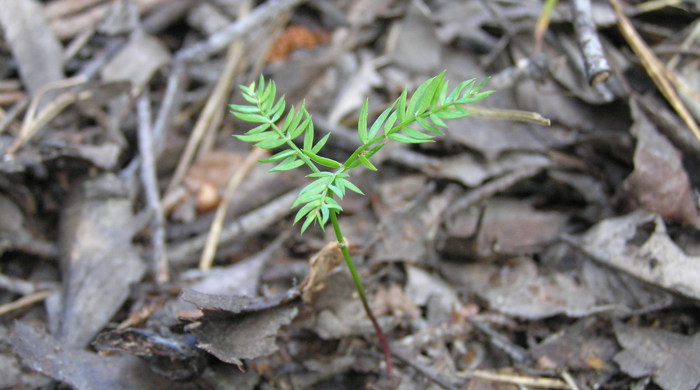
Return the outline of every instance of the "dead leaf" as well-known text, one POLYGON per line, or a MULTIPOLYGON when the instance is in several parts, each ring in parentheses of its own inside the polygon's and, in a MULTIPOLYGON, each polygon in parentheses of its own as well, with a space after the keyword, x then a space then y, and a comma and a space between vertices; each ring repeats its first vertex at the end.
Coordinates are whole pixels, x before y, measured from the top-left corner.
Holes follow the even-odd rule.
POLYGON ((415 319, 419 318, 421 314, 420 310, 413 300, 409 297, 401 286, 397 284, 393 284, 388 287, 380 287, 374 294, 371 307, 372 306, 375 316, 392 315, 400 318, 415 319))
MULTIPOLYGON (((298 324, 304 328, 310 329, 323 339, 335 339, 349 336, 374 334, 374 330, 364 311, 362 304, 356 294, 356 290, 348 272, 338 272, 330 274, 325 283, 333 288, 326 288, 319 293, 312 304, 313 315, 298 324)), ((381 318, 380 324, 385 332, 390 331, 381 318)))
POLYGON ((609 306, 599 305, 587 287, 568 275, 554 271, 544 274, 538 270, 532 259, 523 257, 510 260, 507 265, 500 266, 492 264, 467 264, 441 263, 441 270, 447 279, 486 299, 492 308, 506 314, 529 319, 540 319, 559 314, 565 314, 571 317, 580 317, 611 308, 609 306))
POLYGON ((593 318, 585 318, 547 337, 541 342, 529 349, 533 358, 541 362, 547 362, 547 369, 554 370, 563 370, 567 369, 574 370, 613 370, 611 364, 614 355, 620 350, 610 334, 605 334, 605 329, 610 324, 593 318))
POLYGON ((623 371, 635 378, 651 375, 656 383, 665 390, 696 390, 700 384, 700 367, 697 363, 700 359, 700 333, 693 336, 685 336, 659 329, 639 328, 616 323, 614 328, 617 338, 624 350, 615 356, 615 360, 623 371))
POLYGON ((616 268, 647 282, 695 299, 700 299, 700 268, 696 265, 700 262, 700 258, 686 255, 671 239, 666 232, 665 224, 661 218, 644 212, 635 212, 624 216, 603 220, 590 229, 582 238, 582 248, 593 258, 609 266, 616 268), (653 228, 651 233, 645 231, 653 228))
POLYGON ((688 175, 683 167, 681 153, 664 137, 657 130, 654 125, 635 101, 631 99, 630 104, 634 123, 631 130, 638 140, 634 155, 634 162, 635 168, 631 175, 624 182, 625 189, 643 209, 658 214, 667 219, 673 220, 688 224, 696 227, 700 227, 700 220, 697 207, 692 196, 688 175))
POLYGON ((132 214, 132 203, 123 182, 116 175, 106 174, 77 185, 62 214, 60 230, 60 247, 63 277, 63 308, 59 337, 66 346, 72 348, 84 348, 112 317, 128 297, 130 285, 139 281, 146 270, 146 266, 131 241, 135 232, 141 228, 132 214))
POLYGON ((468 257, 477 256, 482 258, 486 257, 521 253, 535 250, 537 246, 551 242, 560 232, 567 222, 567 216, 558 212, 536 210, 530 205, 523 201, 509 198, 494 198, 489 200, 482 216, 478 211, 480 207, 466 209, 448 217, 446 224, 447 231, 439 250, 453 257, 468 257))
POLYGON ((310 259, 310 269, 307 276, 300 286, 302 295, 302 300, 307 304, 313 301, 318 293, 326 287, 325 280, 331 272, 335 270, 344 260, 336 241, 332 241, 328 243, 317 253, 310 259))
POLYGON ((428 16, 429 8, 422 6, 417 2, 411 2, 403 19, 393 25, 388 38, 390 47, 388 49, 391 59, 399 66, 417 73, 434 73, 440 68, 442 47, 439 40, 433 23, 428 16))
POLYGON ((10 342, 21 357, 24 363, 35 370, 67 384, 78 390, 124 390, 139 389, 186 390, 198 388, 196 383, 185 383, 168 380, 154 373, 139 359, 129 355, 117 356, 101 356, 78 349, 67 347, 57 340, 46 334, 20 322, 16 322, 14 332, 10 338, 10 342))
POLYGON ((485 47, 493 47, 496 43, 493 36, 484 31, 483 26, 491 21, 489 9, 484 3, 476 2, 460 2, 446 1, 441 3, 433 14, 434 18, 439 25, 437 32, 442 42, 451 42, 456 39, 463 39, 485 47))
POLYGON ((381 85, 381 79, 377 71, 378 62, 374 56, 368 51, 360 51, 358 58, 358 64, 353 64, 356 69, 352 69, 353 74, 346 81, 342 81, 339 89, 341 92, 329 112, 328 117, 330 124, 335 125, 339 123, 346 115, 360 108, 368 95, 372 87, 381 85))
MULTIPOLYGON (((407 206, 400 209, 390 210, 396 213, 381 217, 381 223, 378 235, 381 238, 376 247, 373 261, 404 261, 412 263, 424 263, 430 260, 434 253, 434 242, 442 215, 456 194, 455 189, 443 191, 439 194, 433 194, 428 186, 427 190, 431 193, 422 193, 407 206)), ((395 208, 397 204, 393 200, 393 196, 386 200, 388 204, 395 208)), ((394 189, 393 193, 399 192, 394 189)))
POLYGON ((444 280, 422 269, 407 263, 406 268, 407 277, 406 290, 406 295, 414 305, 426 307, 428 320, 432 324, 444 322, 449 320, 453 312, 457 310, 461 305, 455 290, 450 287, 444 280))
POLYGON ((158 69, 170 62, 171 55, 163 43, 158 39, 146 33, 138 33, 131 36, 128 43, 102 68, 101 74, 104 81, 121 81, 125 80, 130 81, 133 87, 136 91, 140 91, 158 69))
POLYGON ((294 289, 270 299, 208 294, 201 293, 191 290, 185 290, 181 298, 196 305, 204 314, 196 320, 201 324, 192 330, 197 340, 197 346, 212 354, 221 360, 233 364, 241 365, 241 359, 252 359, 270 354, 277 350, 276 337, 281 326, 289 324, 296 316, 298 312, 297 304, 291 301, 299 296, 298 290, 294 289))
POLYGON ((456 156, 439 159, 435 167, 431 169, 426 169, 427 173, 434 177, 445 178, 456 180, 468 187, 474 187, 491 178, 503 175, 511 171, 546 167, 551 164, 549 158, 538 154, 509 154, 488 162, 478 159, 467 153, 462 153, 456 156))
POLYGON ((20 74, 24 84, 33 96, 46 84, 60 80, 64 78, 63 69, 63 52, 60 44, 50 28, 45 18, 41 4, 35 0, 8 0, 3 2, 2 11, 0 15, 0 24, 4 32, 4 36, 12 51, 14 58, 18 64, 20 74))

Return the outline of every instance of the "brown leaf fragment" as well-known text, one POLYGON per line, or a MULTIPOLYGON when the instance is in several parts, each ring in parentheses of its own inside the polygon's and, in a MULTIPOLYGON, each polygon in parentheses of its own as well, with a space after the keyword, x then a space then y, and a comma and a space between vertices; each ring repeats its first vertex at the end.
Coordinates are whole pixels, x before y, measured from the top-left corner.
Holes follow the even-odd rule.
POLYGON ((582 239, 582 246, 586 253, 598 261, 621 270, 642 280, 674 292, 696 299, 700 299, 700 270, 699 266, 700 258, 686 255, 669 237, 662 218, 642 212, 636 212, 625 216, 603 220, 590 229, 582 239), (653 222, 653 233, 646 233, 653 222))
POLYGON ((17 321, 9 341, 27 366, 35 370, 67 384, 78 390, 89 390, 98 389, 103 390, 160 389, 165 390, 196 389, 197 385, 168 380, 154 373, 140 359, 130 356, 102 356, 69 347, 47 334, 17 321))
POLYGON ((64 209, 60 226, 60 248, 63 277, 63 309, 58 337, 70 348, 84 348, 111 318, 128 297, 130 285, 139 281, 145 272, 146 267, 132 241, 133 234, 140 227, 132 213, 132 202, 128 197, 123 182, 112 174, 106 174, 78 185, 64 209))
POLYGON ((336 241, 332 241, 328 243, 317 253, 310 259, 310 270, 306 278, 301 284, 302 299, 306 303, 312 302, 317 294, 326 287, 324 281, 327 277, 338 265, 342 263, 343 258, 336 241))
POLYGON ((586 370, 593 369, 598 370, 611 369, 610 364, 615 353, 619 352, 619 348, 611 335, 602 334, 602 330, 609 325, 591 317, 583 319, 546 338, 541 342, 529 349, 533 358, 540 362, 548 362, 547 369, 562 370, 586 370))
POLYGON ((293 300, 299 296, 299 290, 295 288, 270 298, 206 294, 191 290, 185 290, 182 295, 182 299, 195 304, 204 314, 196 320, 201 324, 191 331, 196 338, 198 347, 207 351, 223 361, 234 364, 240 364, 241 359, 252 359, 273 353, 277 348, 275 341, 277 333, 281 326, 289 324, 296 316, 298 312, 298 305, 293 300))
POLYGON ((129 41, 104 67, 101 74, 104 81, 119 81, 128 80, 136 90, 140 90, 151 78, 156 71, 170 61, 170 53, 162 42, 155 37, 144 33, 132 35, 129 41))
POLYGON ((490 200, 486 208, 477 238, 477 250, 480 255, 485 256, 496 254, 517 253, 524 250, 532 250, 533 246, 544 244, 552 240, 562 230, 568 217, 560 213, 551 211, 538 211, 525 202, 507 198, 495 198, 490 200))
POLYGON ((651 375, 656 383, 665 390, 692 390, 697 389, 700 383, 700 333, 692 336, 686 336, 666 331, 661 329, 639 328, 616 323, 614 328, 617 339, 624 349, 614 357, 622 370, 631 376, 637 378, 651 375))
POLYGON ((14 58, 18 64, 20 75, 24 84, 31 94, 36 94, 38 90, 48 83, 64 79, 63 68, 63 53, 60 45, 45 19, 42 7, 37 0, 7 0, 2 3, 2 12, 0 12, 0 25, 4 32, 4 36, 11 49, 14 58))
POLYGON ((637 137, 637 144, 634 155, 634 162, 635 168, 631 175, 624 181, 624 188, 641 208, 660 215, 665 218, 698 227, 700 223, 697 207, 692 196, 688 175, 683 166, 681 154, 666 138, 659 133, 654 125, 633 99, 630 103, 634 122, 631 129, 632 133, 637 137))
MULTIPOLYGON (((313 330, 321 339, 333 339, 357 335, 365 335, 372 334, 374 330, 363 309, 362 304, 357 295, 354 283, 347 272, 337 272, 329 275, 325 283, 333 288, 325 288, 312 303, 314 315, 309 317, 307 322, 300 326, 313 330)), ((378 320, 386 333, 392 326, 385 321, 387 317, 378 320)))
POLYGON ((201 320, 203 324, 192 331, 196 338, 198 347, 207 351, 223 361, 234 364, 240 364, 240 359, 252 359, 270 354, 277 351, 276 336, 281 326, 289 324, 297 315, 298 309, 296 304, 290 304, 252 313, 242 314, 233 318, 208 321, 206 317, 201 320))
MULTIPOLYGON (((373 261, 404 261, 412 263, 420 263, 428 261, 433 255, 433 243, 437 234, 437 228, 444 212, 456 195, 456 188, 451 188, 439 194, 433 194, 434 190, 429 186, 423 189, 423 193, 412 200, 410 204, 397 210, 392 210, 395 214, 382 216, 379 235, 380 239, 375 250, 373 261)), ((389 208, 396 208, 395 196, 386 200, 389 208)), ((395 183, 386 183, 387 186, 395 183)), ((395 189, 394 193, 399 193, 395 189)))
POLYGON ((513 254, 520 254, 533 251, 535 247, 551 242, 560 232, 566 224, 567 217, 563 214, 557 212, 536 210, 530 205, 523 201, 509 198, 494 198, 489 200, 486 207, 476 206, 467 209, 459 210, 449 216, 446 222, 446 233, 440 243, 440 251, 454 257, 486 257, 513 254))
POLYGON ((400 66, 417 73, 424 72, 431 73, 440 67, 442 56, 442 47, 436 34, 435 27, 423 8, 417 3, 411 2, 402 21, 395 23, 390 32, 390 58, 400 66))
POLYGON ((219 318, 230 318, 236 315, 256 312, 276 307, 291 302, 299 296, 299 291, 296 287, 285 292, 269 297, 255 297, 231 295, 210 294, 188 289, 184 290, 181 296, 181 299, 194 304, 207 316, 219 318))
POLYGON ((481 263, 464 265, 445 262, 441 264, 442 271, 446 278, 485 298, 492 308, 506 314, 529 319, 539 319, 563 313, 571 317, 582 317, 609 307, 598 305, 589 289, 567 274, 555 272, 545 274, 540 272, 532 259, 522 257, 511 261, 503 266, 481 263))

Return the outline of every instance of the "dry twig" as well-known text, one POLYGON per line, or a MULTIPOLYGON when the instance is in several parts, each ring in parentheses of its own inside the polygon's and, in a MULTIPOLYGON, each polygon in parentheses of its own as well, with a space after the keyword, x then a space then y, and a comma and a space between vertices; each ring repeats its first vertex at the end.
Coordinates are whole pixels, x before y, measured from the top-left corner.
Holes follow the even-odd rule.
POLYGON ((214 259, 225 218, 229 206, 237 189, 258 160, 267 153, 264 149, 254 148, 245 160, 230 177, 223 197, 217 209, 208 234, 206 243, 200 259, 199 267, 202 271, 206 271, 210 269, 214 259))
POLYGON ((159 284, 166 283, 169 279, 169 270, 167 254, 165 247, 165 219, 161 205, 156 172, 156 164, 154 154, 150 100, 148 90, 144 90, 137 102, 139 154, 141 159, 140 176, 144 189, 147 207, 152 216, 151 225, 151 237, 153 264, 156 280, 159 284))
MULTIPOLYGON (((291 207, 300 189, 299 187, 288 192, 265 205, 246 214, 230 222, 222 229, 219 242, 224 243, 232 241, 232 240, 245 234, 253 234, 261 231, 280 219, 288 215, 291 211, 291 207)), ((171 262, 180 264, 188 262, 195 254, 203 249, 206 243, 208 234, 203 234, 193 238, 172 246, 168 250, 169 258, 171 262)))
POLYGON ((611 74, 611 70, 603 51, 602 45, 598 36, 596 26, 593 20, 590 0, 575 0, 571 2, 571 7, 573 15, 575 31, 585 63, 585 67, 590 85, 595 85, 608 79, 611 74))
POLYGON ((25 296, 15 301, 6 304, 0 305, 0 316, 11 312, 31 305, 35 303, 40 302, 44 300, 54 293, 53 291, 49 290, 42 290, 25 296))
POLYGON ((619 29, 633 50, 641 60, 642 64, 650 77, 681 118, 693 133, 696 139, 700 142, 700 129, 673 87, 668 75, 670 73, 665 66, 653 53, 636 31, 627 17, 624 13, 618 0, 609 0, 617 16, 619 29))
MULTIPOLYGON (((212 93, 209 97, 202 113, 198 119, 175 171, 166 192, 170 192, 178 186, 184 177, 207 131, 211 131, 218 128, 223 118, 223 113, 226 99, 230 93, 233 80, 240 63, 244 50, 243 44, 237 41, 229 46, 225 68, 212 93)), ((246 2, 242 7, 241 11, 240 20, 245 20, 247 12, 246 2)))
POLYGON ((512 384, 539 388, 554 389, 570 389, 570 386, 565 382, 559 379, 544 377, 536 377, 513 374, 505 374, 484 370, 465 370, 457 372, 457 376, 464 378, 471 378, 495 382, 512 384))

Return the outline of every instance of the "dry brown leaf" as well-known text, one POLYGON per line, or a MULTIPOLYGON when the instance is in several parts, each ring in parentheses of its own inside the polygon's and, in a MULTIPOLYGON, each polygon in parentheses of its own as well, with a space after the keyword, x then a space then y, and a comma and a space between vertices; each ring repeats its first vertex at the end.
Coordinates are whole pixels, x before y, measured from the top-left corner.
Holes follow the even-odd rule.
POLYGON ((124 183, 114 175, 106 174, 82 183, 77 187, 69 202, 65 206, 61 219, 60 236, 60 247, 63 277, 63 310, 58 338, 69 348, 82 348, 88 344, 100 329, 104 327, 128 297, 131 284, 138 282, 146 271, 146 265, 132 241, 134 233, 144 226, 132 215, 132 203, 128 196, 124 183))
POLYGON ((643 209, 656 213, 668 219, 677 221, 694 226, 700 226, 700 220, 697 208, 692 195, 688 175, 683 165, 681 153, 663 136, 659 133, 653 124, 636 102, 631 100, 631 110, 634 121, 631 131, 637 138, 637 144, 634 155, 635 168, 631 175, 624 181, 624 188, 643 209))
POLYGON ((590 229, 583 238, 582 247, 590 256, 607 265, 616 268, 647 282, 680 294, 700 300, 700 269, 697 265, 700 258, 686 255, 667 234, 665 224, 661 218, 647 213, 636 212, 624 216, 603 220, 590 229))
POLYGON ((697 363, 700 359, 700 333, 693 336, 685 336, 660 329, 638 328, 618 323, 614 325, 617 338, 624 350, 615 356, 615 360, 623 371, 635 378, 651 375, 656 383, 665 390, 696 390, 700 384, 700 367, 697 363))
POLYGON ((325 282, 329 274, 343 262, 343 257, 337 242, 333 241, 328 243, 317 253, 310 259, 310 270, 307 276, 300 286, 303 302, 309 303, 314 301, 317 294, 326 287, 325 282))
POLYGON ((14 328, 14 332, 9 340, 22 359, 25 364, 35 370, 67 384, 78 390, 102 389, 107 390, 147 389, 162 390, 183 390, 198 389, 196 382, 180 382, 169 380, 151 371, 149 367, 136 357, 126 355, 118 356, 102 356, 79 349, 70 348, 43 332, 36 330, 25 324, 17 322, 14 328))
POLYGON ((294 300, 298 295, 298 289, 293 289, 268 299, 264 298, 251 298, 244 296, 218 295, 201 293, 193 290, 184 290, 181 299, 194 304, 202 311, 203 315, 197 319, 198 325, 192 331, 197 340, 197 346, 212 354, 223 361, 233 364, 240 365, 242 359, 252 359, 270 354, 277 350, 276 337, 281 326, 289 324, 296 316, 298 312, 298 305, 294 300))
POLYGON ((25 86, 31 94, 35 94, 46 84, 60 80, 64 78, 63 69, 63 52, 61 46, 46 22, 40 2, 34 0, 8 0, 3 2, 2 9, 0 13, 0 22, 6 41, 9 45, 19 69, 20 75, 25 86))

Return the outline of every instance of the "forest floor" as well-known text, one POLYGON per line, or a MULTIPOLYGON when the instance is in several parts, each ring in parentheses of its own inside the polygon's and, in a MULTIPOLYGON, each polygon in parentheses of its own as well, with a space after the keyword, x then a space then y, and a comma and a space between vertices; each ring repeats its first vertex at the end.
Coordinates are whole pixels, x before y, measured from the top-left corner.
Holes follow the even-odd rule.
POLYGON ((43 0, 4 0, 0 16, 0 365, 0 388, 15 389, 564 389, 697 389, 700 383, 700 216, 698 209, 700 138, 700 5, 691 1, 640 2, 572 0, 555 5, 548 23, 538 25, 544 1, 370 0, 43 0), (349 179, 366 194, 347 193, 339 220, 375 313, 392 346, 393 377, 389 379, 380 344, 340 256, 332 229, 313 226, 301 235, 292 204, 309 179, 303 169, 269 173, 271 165, 255 163, 267 153, 234 138, 252 127, 229 114, 229 104, 244 104, 239 87, 266 76, 291 106, 303 104, 312 115, 317 138, 332 133, 322 154, 341 161, 359 145, 356 125, 366 98, 371 123, 403 92, 444 71, 451 85, 474 78, 494 94, 466 109, 474 115, 448 122, 445 135, 423 144, 388 143, 372 160, 378 172, 358 167, 349 179))

